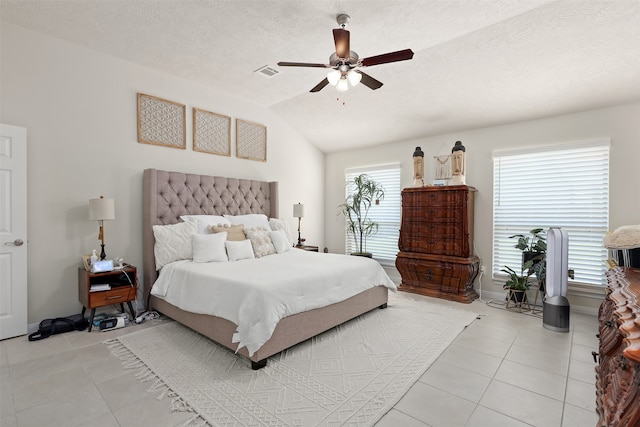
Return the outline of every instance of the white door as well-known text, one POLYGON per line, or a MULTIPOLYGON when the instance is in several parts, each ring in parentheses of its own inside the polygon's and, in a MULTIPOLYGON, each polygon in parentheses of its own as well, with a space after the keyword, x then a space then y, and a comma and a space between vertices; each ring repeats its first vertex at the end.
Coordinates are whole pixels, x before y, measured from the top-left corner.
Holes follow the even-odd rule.
POLYGON ((27 175, 27 129, 9 125, 0 124, 0 340, 26 334, 27 330, 27 175))

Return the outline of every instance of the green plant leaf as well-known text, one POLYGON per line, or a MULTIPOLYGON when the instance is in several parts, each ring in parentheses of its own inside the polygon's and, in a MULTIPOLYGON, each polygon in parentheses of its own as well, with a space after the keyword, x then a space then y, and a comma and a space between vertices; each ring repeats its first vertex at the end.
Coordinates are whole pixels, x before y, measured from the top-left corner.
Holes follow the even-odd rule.
POLYGON ((381 185, 373 180, 366 174, 360 174, 351 181, 346 184, 351 193, 346 198, 344 203, 338 206, 339 213, 345 217, 347 228, 347 232, 353 236, 355 245, 359 252, 363 252, 367 237, 371 236, 377 233, 378 229, 378 223, 368 218, 370 208, 376 203, 384 199, 384 190, 381 185))

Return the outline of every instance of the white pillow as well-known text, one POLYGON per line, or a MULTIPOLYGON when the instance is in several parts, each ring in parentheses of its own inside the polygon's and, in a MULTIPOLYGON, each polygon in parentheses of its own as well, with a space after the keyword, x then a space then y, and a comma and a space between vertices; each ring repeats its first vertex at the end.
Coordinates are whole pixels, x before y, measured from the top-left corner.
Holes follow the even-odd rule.
POLYGON ((267 230, 271 230, 267 216, 263 214, 248 214, 244 215, 223 215, 232 224, 243 224, 247 228, 263 227, 267 229, 267 230))
POLYGON ((291 249, 292 246, 289 241, 284 231, 285 230, 278 230, 269 232, 270 237, 272 241, 272 243, 275 248, 277 255, 287 251, 291 249))
POLYGON ((259 258, 276 253, 276 250, 273 244, 269 234, 271 231, 262 227, 253 228, 245 229, 245 235, 251 242, 255 258, 259 258))
POLYGON ((154 251, 155 257, 156 269, 159 270, 165 265, 174 261, 186 259, 192 259, 192 241, 191 236, 197 233, 197 224, 194 222, 184 222, 170 225, 156 225, 152 226, 155 239, 154 251))
POLYGON ((214 225, 232 225, 224 216, 218 215, 183 215, 179 218, 185 222, 196 222, 198 225, 198 233, 203 234, 210 234, 209 226, 214 225))
POLYGON ((226 232, 206 235, 200 234, 196 234, 192 236, 193 254, 193 261, 206 263, 209 262, 226 262, 228 259, 225 248, 226 232))
POLYGON ((225 245, 228 255, 230 261, 234 261, 246 259, 253 259, 255 258, 252 246, 250 240, 247 239, 242 241, 232 241, 226 240, 225 245))
POLYGON ((269 221, 272 230, 284 230, 285 236, 288 240, 292 247, 296 242, 290 229, 289 224, 285 221, 280 219, 274 218, 270 218, 269 221))

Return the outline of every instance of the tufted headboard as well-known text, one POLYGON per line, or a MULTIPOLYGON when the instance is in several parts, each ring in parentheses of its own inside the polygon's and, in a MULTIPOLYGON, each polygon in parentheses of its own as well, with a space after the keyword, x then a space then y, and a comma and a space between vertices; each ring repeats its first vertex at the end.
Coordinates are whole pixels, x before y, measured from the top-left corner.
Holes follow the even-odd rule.
POLYGON ((155 267, 153 226, 179 223, 181 215, 221 215, 225 214, 236 215, 252 213, 262 213, 273 219, 278 217, 278 183, 252 180, 199 175, 150 169, 145 169, 143 175, 143 271, 144 301, 147 303, 150 290, 158 275, 155 267))

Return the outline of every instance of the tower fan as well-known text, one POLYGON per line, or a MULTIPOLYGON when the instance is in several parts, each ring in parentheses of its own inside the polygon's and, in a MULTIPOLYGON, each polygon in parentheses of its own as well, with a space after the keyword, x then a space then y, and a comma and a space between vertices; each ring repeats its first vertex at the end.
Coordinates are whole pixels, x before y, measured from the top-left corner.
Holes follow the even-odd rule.
POLYGON ((569 271, 568 264, 568 235, 566 231, 559 228, 549 228, 547 235, 546 276, 545 288, 546 297, 543 301, 543 327, 550 330, 558 332, 569 332, 569 325, 570 307, 567 298, 568 275, 569 271))

